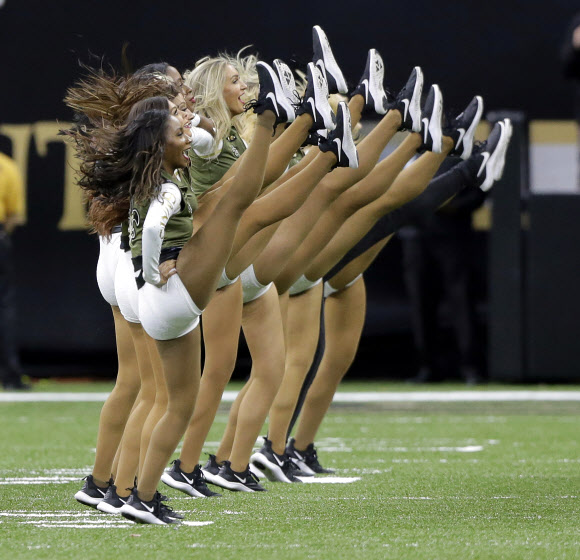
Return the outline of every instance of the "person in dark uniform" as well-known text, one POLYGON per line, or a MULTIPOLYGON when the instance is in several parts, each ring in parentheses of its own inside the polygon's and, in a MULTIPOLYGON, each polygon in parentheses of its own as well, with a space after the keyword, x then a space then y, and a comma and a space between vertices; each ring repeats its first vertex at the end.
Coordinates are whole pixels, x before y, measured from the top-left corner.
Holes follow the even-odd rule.
POLYGON ((22 224, 24 211, 24 192, 22 176, 13 160, 5 154, 0 153, 0 372, 3 389, 8 390, 27 390, 31 387, 22 381, 22 375, 16 346, 14 318, 15 314, 13 280, 13 270, 12 251, 10 235, 16 226, 22 224))
MULTIPOLYGON (((443 361, 440 335, 439 306, 443 293, 447 298, 451 323, 455 337, 458 363, 461 376, 466 383, 473 384, 483 381, 477 358, 479 354, 470 264, 474 241, 471 223, 473 212, 483 204, 487 193, 478 188, 467 185, 457 196, 437 212, 424 217, 413 226, 405 228, 401 232, 405 281, 411 305, 413 331, 419 364, 418 374, 409 381, 420 383, 437 380, 443 377, 441 365, 443 361)), ((443 173, 459 162, 459 158, 448 158, 438 173, 443 173)))
MULTIPOLYGON (((575 80, 575 117, 580 127, 580 11, 572 19, 570 24, 566 32, 561 54, 563 66, 563 73, 566 78, 575 80)), ((578 151, 578 184, 580 187, 580 148, 578 151)), ((580 128, 579 130, 579 149, 580 147, 580 128)))

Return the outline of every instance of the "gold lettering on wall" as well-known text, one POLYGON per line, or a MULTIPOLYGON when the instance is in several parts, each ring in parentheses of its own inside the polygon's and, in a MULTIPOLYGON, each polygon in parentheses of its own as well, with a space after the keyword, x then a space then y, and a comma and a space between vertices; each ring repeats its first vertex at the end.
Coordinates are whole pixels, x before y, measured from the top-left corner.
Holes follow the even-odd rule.
MULTIPOLYGON (((59 230, 81 230, 87 228, 87 224, 82 191, 76 185, 75 181, 79 163, 74 156, 74 150, 71 144, 64 142, 63 137, 58 135, 59 130, 68 127, 71 123, 64 122, 58 123, 54 121, 42 121, 32 124, 7 124, 0 126, 0 134, 10 139, 12 146, 12 157, 16 162, 23 176, 25 188, 27 190, 30 147, 30 140, 34 138, 36 150, 40 157, 46 157, 49 143, 63 143, 65 147, 64 168, 64 182, 62 214, 57 226, 59 230)), ((27 215, 25 204, 25 221, 27 215)))
MULTIPOLYGON (((74 149, 70 143, 64 141, 65 149, 64 189, 63 212, 59 221, 58 226, 58 230, 74 230, 85 229, 87 225, 84 208, 82 190, 75 185, 75 178, 78 171, 78 161, 74 156, 74 149)), ((59 130, 71 125, 68 123, 59 123, 49 121, 35 123, 34 128, 34 135, 37 152, 42 157, 46 157, 49 144, 54 142, 63 143, 63 137, 58 135, 59 130)))

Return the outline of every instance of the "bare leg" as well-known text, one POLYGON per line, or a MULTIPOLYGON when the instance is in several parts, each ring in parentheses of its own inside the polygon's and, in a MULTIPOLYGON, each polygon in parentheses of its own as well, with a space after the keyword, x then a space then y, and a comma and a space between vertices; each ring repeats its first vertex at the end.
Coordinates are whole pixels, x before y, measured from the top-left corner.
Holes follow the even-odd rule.
POLYGON ((263 179, 265 166, 268 154, 269 142, 274 120, 273 112, 268 111, 258 116, 254 135, 238 173, 233 179, 227 195, 221 198, 211 215, 187 243, 182 250, 177 261, 176 267, 180 277, 193 300, 200 309, 205 308, 215 293, 218 281, 225 264, 230 255, 236 231, 243 213, 255 199, 263 179))
POLYGON ((153 405, 142 428, 141 437, 139 465, 139 472, 142 471, 143 465, 149 445, 151 434, 158 422, 166 412, 168 395, 163 369, 163 365, 161 361, 155 340, 148 336, 146 336, 147 343, 151 365, 153 370, 155 386, 155 397, 153 405))
POLYGON ((186 472, 192 472, 199 461, 204 444, 213 422, 226 386, 230 379, 235 366, 242 315, 242 283, 239 281, 218 291, 203 314, 203 336, 205 347, 205 360, 197 405, 186 432, 180 456, 181 463, 180 468, 186 472))
MULTIPOLYGON (((283 270, 276 278, 275 282, 280 293, 287 291, 294 282, 302 275, 312 262, 334 237, 345 221, 357 211, 383 195, 400 174, 406 164, 415 154, 417 149, 421 144, 420 136, 416 134, 410 134, 396 150, 376 166, 370 174, 360 181, 353 187, 342 194, 322 215, 315 223, 305 240, 288 261, 283 270)), ((307 278, 314 279, 322 276, 311 277, 307 273, 307 278)))
POLYGON ((320 310, 323 284, 320 284, 301 294, 289 298, 287 325, 287 346, 285 370, 282 383, 270 410, 269 421, 268 439, 272 442, 272 449, 278 454, 283 454, 286 446, 286 437, 288 429, 303 383, 312 363, 318 340, 320 320, 320 310))
MULTIPOLYGON (((278 179, 284 172, 291 159, 301 146, 308 136, 313 120, 311 116, 305 113, 297 117, 293 123, 281 134, 272 142, 263 180, 261 184, 261 188, 266 187, 278 179)), ((238 174, 241 167, 248 156, 246 151, 226 173, 222 178, 221 183, 225 182, 238 174)), ((272 141, 271 130, 270 128, 270 134, 269 141, 272 141)))
MULTIPOLYGON (((304 203, 309 195, 316 186, 329 172, 336 161, 336 157, 332 152, 318 153, 315 159, 300 172, 284 182, 277 188, 253 202, 244 215, 240 223, 231 254, 237 256, 242 247, 246 246, 250 238, 265 228, 286 218, 298 210, 304 203)), ((251 255, 246 255, 246 260, 242 263, 238 263, 238 267, 230 272, 235 276, 240 273, 252 263, 254 259, 261 251, 264 245, 263 241, 251 255)), ((230 258, 228 273, 233 266, 232 259, 230 258)))
POLYGON ((216 454, 216 461, 219 463, 229 459, 233 445, 237 426, 239 409, 252 383, 252 373, 250 377, 238 394, 232 405, 229 413, 228 422, 216 454))
POLYGON ((129 496, 139 465, 141 434, 143 426, 153 406, 155 399, 155 382, 153 370, 149 356, 146 334, 140 324, 131 323, 130 327, 136 349, 141 377, 141 387, 137 403, 133 409, 126 425, 123 437, 115 481, 118 493, 122 497, 129 496))
POLYGON ((163 362, 168 394, 168 403, 166 412, 153 430, 142 471, 139 476, 138 485, 138 493, 141 500, 149 501, 153 498, 159 481, 166 465, 177 446, 186 429, 194 409, 199 386, 200 374, 201 344, 200 329, 196 328, 186 335, 177 339, 166 341, 157 341, 160 357, 163 362))
POLYGON ((97 439, 95 463, 92 472, 95 483, 99 486, 106 487, 113 471, 113 461, 121 440, 126 423, 140 388, 139 369, 132 338, 127 321, 122 316, 118 307, 112 307, 115 326, 118 359, 119 367, 115 386, 103 406, 101 412, 97 439))
MULTIPOLYGON (((438 154, 427 152, 399 173, 385 193, 380 197, 366 206, 344 221, 344 214, 339 210, 334 216, 332 207, 327 216, 323 217, 325 226, 328 220, 336 226, 327 225, 326 231, 332 230, 337 231, 336 224, 340 225, 338 231, 323 249, 319 249, 319 239, 313 239, 314 247, 306 248, 305 252, 311 254, 315 257, 305 270, 306 277, 310 279, 320 278, 334 266, 354 244, 362 238, 382 216, 400 207, 415 198, 425 190, 439 167, 452 147, 452 140, 444 136, 444 153, 438 154), (318 249, 314 255, 312 249, 318 249)), ((371 189, 381 184, 382 180, 379 173, 372 172, 363 182, 368 183, 371 189)))
POLYGON ((272 287, 264 295, 244 306, 242 324, 245 336, 252 358, 252 381, 239 407, 235 437, 230 455, 231 467, 234 471, 243 471, 248 467, 250 455, 282 380, 284 370, 285 352, 282 322, 277 291, 272 287))
POLYGON ((319 427, 331 404, 336 388, 354 360, 364 325, 366 296, 364 282, 361 277, 354 285, 327 298, 325 305, 325 317, 326 349, 318 371, 307 394, 298 425, 294 444, 297 450, 305 450, 309 444, 314 442, 319 427))

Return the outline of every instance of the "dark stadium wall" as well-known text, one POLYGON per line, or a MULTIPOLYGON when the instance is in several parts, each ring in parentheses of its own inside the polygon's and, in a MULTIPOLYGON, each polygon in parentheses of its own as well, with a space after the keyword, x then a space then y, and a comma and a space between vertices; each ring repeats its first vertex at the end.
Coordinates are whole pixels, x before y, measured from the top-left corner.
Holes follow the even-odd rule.
MULTIPOLYGON (((311 26, 320 23, 331 39, 336 56, 352 86, 359 79, 369 47, 378 48, 386 62, 386 84, 396 89, 406 78, 412 66, 422 65, 427 81, 441 84, 447 109, 461 109, 474 93, 484 95, 487 108, 519 108, 531 118, 572 118, 572 91, 560 75, 558 58, 561 39, 569 20, 578 7, 575 2, 553 0, 548 11, 544 1, 505 1, 437 3, 425 0, 410 3, 364 2, 309 3, 258 1, 247 4, 236 2, 196 3, 177 1, 171 3, 100 0, 91 3, 68 0, 50 3, 38 0, 7 0, 0 12, 0 50, 3 54, 0 96, 0 149, 16 158, 27 178, 27 224, 14 234, 18 278, 19 339, 25 354, 47 356, 64 352, 68 355, 111 354, 114 346, 111 313, 99 295, 94 276, 99 242, 86 233, 80 196, 74 184, 74 165, 56 132, 72 115, 62 102, 67 87, 83 73, 79 63, 95 66, 102 64, 121 69, 121 50, 125 43, 132 68, 151 62, 166 60, 183 70, 191 67, 197 58, 223 50, 233 51, 250 44, 266 61, 278 57, 297 67, 304 67, 311 56, 311 26)), ((391 250, 373 269, 372 285, 378 291, 388 268, 390 278, 400 274, 397 250, 391 250)), ((383 323, 373 312, 367 332, 374 335, 392 328, 392 320, 383 323)), ((403 293, 399 290, 391 307, 400 317, 403 293)), ((373 309, 373 297, 381 306, 386 298, 371 290, 369 308, 373 309)), ((400 328, 409 331, 408 318, 400 328)))

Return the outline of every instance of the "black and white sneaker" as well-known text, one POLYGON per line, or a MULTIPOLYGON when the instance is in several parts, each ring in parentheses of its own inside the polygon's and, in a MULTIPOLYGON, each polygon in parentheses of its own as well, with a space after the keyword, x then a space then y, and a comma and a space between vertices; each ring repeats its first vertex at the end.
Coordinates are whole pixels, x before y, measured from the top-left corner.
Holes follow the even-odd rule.
POLYGON ((173 510, 171 507, 164 503, 165 502, 170 500, 171 499, 164 495, 160 495, 161 507, 162 511, 167 515, 172 518, 180 520, 184 519, 184 515, 181 514, 173 510))
POLYGON ((297 450, 294 445, 295 440, 291 437, 286 448, 286 453, 293 463, 298 466, 300 470, 308 475, 312 476, 316 474, 331 474, 335 472, 334 469, 325 468, 319 463, 316 449, 313 443, 309 444, 305 451, 297 450))
POLYGON ((241 472, 232 471, 230 461, 224 461, 224 465, 220 469, 219 473, 214 479, 213 484, 232 491, 254 492, 267 491, 264 487, 260 485, 258 480, 250 470, 248 465, 245 471, 241 472))
POLYGON ((507 141, 502 144, 502 149, 498 156, 494 176, 495 182, 502 178, 505 165, 506 156, 508 147, 510 142, 513 131, 513 127, 510 119, 506 118, 503 122, 504 122, 505 130, 507 138, 507 141))
POLYGON ((271 110, 276 116, 276 124, 287 122, 292 122, 295 118, 295 111, 290 101, 286 96, 278 78, 273 69, 263 61, 259 61, 256 65, 260 84, 260 92, 257 101, 248 104, 249 107, 253 107, 255 113, 260 114, 267 110, 271 110))
POLYGON ((256 465, 250 462, 249 467, 249 468, 253 475, 259 479, 264 479, 267 477, 266 476, 263 471, 259 469, 256 465))
POLYGON ((144 501, 139 498, 135 488, 126 503, 121 507, 120 512, 124 517, 137 523, 161 525, 180 523, 177 517, 170 515, 175 513, 169 507, 162 503, 162 496, 157 491, 151 501, 144 501))
POLYGON ((273 63, 283 90, 286 96, 295 107, 300 103, 300 97, 297 91, 294 75, 289 66, 280 59, 275 59, 273 63))
POLYGON ((193 497, 218 497, 222 495, 212 491, 207 487, 205 478, 200 466, 197 464, 192 473, 185 473, 180 467, 181 461, 177 459, 172 462, 173 466, 162 475, 161 480, 170 487, 183 492, 193 497))
POLYGON ((422 71, 420 67, 416 66, 412 71, 405 85, 400 91, 393 102, 389 105, 389 109, 397 109, 401 114, 402 118, 402 122, 399 130, 410 130, 414 132, 420 132, 422 124, 421 121, 421 99, 424 80, 422 71))
MULTIPOLYGON (((271 441, 264 437, 264 443, 261 449, 250 457, 250 463, 254 465, 259 469, 263 471, 267 478, 271 481, 289 483, 294 482, 286 475, 284 467, 286 466, 287 471, 290 467, 286 464, 290 462, 285 454, 279 455, 273 451, 271 441)), ((295 478, 292 472, 290 472, 291 476, 295 478)), ((300 482, 297 478, 295 481, 300 482)))
POLYGON ((436 153, 441 153, 442 149, 442 118, 443 104, 441 91, 437 85, 433 84, 431 87, 422 111, 422 116, 421 120, 422 124, 420 132, 422 136, 423 144, 421 148, 436 153))
POLYGON ((313 63, 309 63, 307 69, 307 86, 302 104, 296 111, 297 116, 307 112, 312 116, 314 123, 310 130, 312 132, 318 130, 333 130, 336 126, 333 112, 328 99, 328 88, 326 80, 321 72, 313 63))
POLYGON ((476 175, 479 188, 483 191, 487 191, 492 187, 499 169, 502 166, 510 139, 510 132, 509 128, 504 121, 499 121, 494 126, 486 142, 482 144, 481 148, 475 158, 475 162, 479 167, 476 175))
POLYGON ((320 140, 319 145, 320 151, 325 152, 332 151, 337 157, 337 167, 349 167, 353 169, 357 169, 359 165, 358 153, 352 135, 350 113, 346 102, 340 102, 338 107, 337 116, 337 127, 328 136, 328 138, 320 140))
POLYGON ((212 454, 208 454, 208 459, 206 463, 202 468, 202 472, 207 482, 213 483, 213 478, 218 474, 223 462, 217 462, 216 456, 212 454))
POLYGON ((97 504, 96 508, 100 511, 111 514, 119 514, 122 506, 127 503, 129 497, 121 498, 117 493, 117 489, 115 485, 111 484, 108 489, 105 496, 102 501, 97 504))
POLYGON ((105 488, 97 486, 94 482, 93 475, 89 475, 84 478, 85 482, 81 490, 78 491, 74 496, 77 501, 85 505, 95 508, 104 499, 109 487, 112 483, 112 478, 109 482, 109 485, 105 488))
POLYGON ((475 96, 463 112, 455 118, 448 128, 446 126, 445 135, 453 139, 454 143, 454 147, 450 155, 455 155, 460 156, 464 161, 470 157, 472 152, 475 132, 481 118, 483 111, 483 99, 479 96, 475 96))
POLYGON ((368 53, 365 69, 359 83, 351 95, 351 97, 358 94, 362 95, 365 100, 365 109, 373 111, 380 115, 386 114, 388 103, 386 94, 384 90, 384 63, 379 53, 374 49, 370 49, 368 53))
POLYGON ((343 74, 335 59, 328 39, 324 31, 317 25, 313 27, 313 53, 314 51, 313 61, 321 70, 328 82, 329 92, 347 94, 348 90, 343 74))

